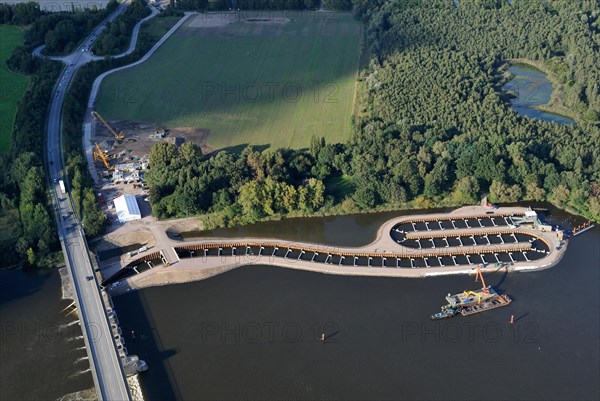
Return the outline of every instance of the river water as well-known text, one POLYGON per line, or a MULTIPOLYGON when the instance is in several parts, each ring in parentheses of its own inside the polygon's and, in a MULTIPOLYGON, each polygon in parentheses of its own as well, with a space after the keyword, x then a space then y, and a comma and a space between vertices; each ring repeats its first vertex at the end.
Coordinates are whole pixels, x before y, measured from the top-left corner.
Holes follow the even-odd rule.
MULTIPOLYGON (((474 316, 431 322, 428 317, 444 303, 445 294, 478 287, 472 277, 460 276, 420 279, 342 277, 263 266, 247 266, 201 282, 150 288, 114 298, 129 350, 147 361, 151 369, 140 376, 146 400, 285 399, 599 399, 600 317, 600 230, 596 228, 572 240, 564 259, 555 267, 541 272, 505 274, 501 271, 486 276, 486 281, 515 299, 510 306, 474 316), (517 318, 514 326, 508 324, 511 314, 517 318), (319 341, 322 333, 327 337, 325 342, 319 341)), ((291 220, 219 231, 219 235, 271 236, 344 245, 363 245, 373 240, 380 224, 399 213, 384 213, 367 215, 291 220)), ((555 224, 578 225, 582 220, 552 208, 547 218, 555 224)))
POLYGON ((510 66, 507 70, 515 77, 501 88, 504 90, 512 92, 515 96, 511 101, 512 108, 520 114, 527 117, 554 122, 560 124, 575 124, 575 121, 567 117, 539 110, 534 106, 544 105, 550 102, 553 89, 552 85, 543 72, 531 66, 524 64, 517 63, 510 66))
POLYGON ((61 311, 72 302, 61 299, 61 280, 58 270, 28 269, 0 270, 0 401, 29 400, 54 400, 66 394, 94 387, 81 330, 75 315, 64 316, 61 311))

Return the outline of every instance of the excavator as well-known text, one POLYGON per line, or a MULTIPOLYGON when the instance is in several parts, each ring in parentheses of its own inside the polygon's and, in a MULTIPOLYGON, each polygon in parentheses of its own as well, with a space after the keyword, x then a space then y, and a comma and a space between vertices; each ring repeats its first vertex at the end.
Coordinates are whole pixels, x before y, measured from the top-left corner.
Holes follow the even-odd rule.
POLYGON ((489 289, 486 285, 479 265, 477 266, 476 275, 476 282, 480 279, 481 279, 482 285, 482 291, 480 292, 468 291, 464 291, 465 296, 471 296, 469 295, 476 296, 478 299, 478 303, 481 303, 482 295, 485 294, 489 294, 489 289))
POLYGON ((117 141, 121 141, 121 140, 125 139, 125 135, 123 131, 119 133, 116 132, 103 118, 100 114, 95 111, 92 111, 92 116, 98 118, 103 124, 115 137, 117 141))
POLYGON ((100 159, 104 165, 109 171, 114 170, 114 166, 111 165, 106 154, 102 151, 98 143, 95 143, 95 147, 96 149, 93 153, 94 161, 96 161, 100 159))

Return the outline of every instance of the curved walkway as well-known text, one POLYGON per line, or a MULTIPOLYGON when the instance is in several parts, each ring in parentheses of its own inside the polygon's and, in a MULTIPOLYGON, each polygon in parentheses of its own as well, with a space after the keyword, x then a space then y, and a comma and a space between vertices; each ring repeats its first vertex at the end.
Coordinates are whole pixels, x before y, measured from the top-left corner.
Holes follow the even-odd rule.
MULTIPOLYGON (((155 254, 160 251, 161 257, 169 264, 154 267, 126 279, 128 286, 120 286, 113 291, 118 293, 128 288, 138 288, 200 280, 243 265, 254 264, 270 265, 319 272, 327 274, 392 277, 422 277, 453 274, 474 274, 476 263, 462 264, 455 262, 448 265, 413 268, 399 268, 392 258, 437 258, 445 255, 470 253, 479 254, 493 254, 497 252, 530 249, 531 243, 502 244, 417 250, 403 246, 392 239, 390 235, 391 230, 399 224, 409 222, 414 218, 427 218, 464 217, 480 214, 484 215, 489 209, 482 207, 464 207, 447 214, 434 214, 414 216, 403 216, 390 220, 382 225, 375 240, 369 245, 355 248, 258 238, 208 238, 197 241, 177 241, 170 238, 164 233, 160 234, 161 238, 156 238, 155 254), (377 258, 389 260, 387 267, 351 265, 354 256, 377 258), (178 252, 192 250, 213 249, 223 247, 223 251, 208 253, 215 256, 202 257, 203 252, 197 252, 198 257, 179 259, 178 252), (278 245, 286 256, 274 257, 274 252, 270 249, 261 255, 244 250, 246 246, 257 247, 261 245, 272 248, 278 245), (342 262, 321 261, 317 263, 311 259, 311 253, 315 253, 323 255, 346 255, 347 265, 342 262), (308 256, 305 261, 296 251, 304 250, 308 256), (234 245, 239 249, 239 253, 232 254, 231 249, 234 245), (286 248, 292 256, 287 258, 286 248)), ((516 228, 511 231, 526 233, 541 240, 548 245, 548 251, 543 258, 534 260, 516 261, 505 266, 510 271, 545 269, 555 265, 563 257, 567 245, 558 248, 559 240, 556 232, 543 232, 526 228, 516 228)), ((521 215, 529 209, 519 207, 497 209, 496 215, 521 215)), ((123 268, 131 267, 152 255, 137 259, 126 258, 121 261, 123 268)))

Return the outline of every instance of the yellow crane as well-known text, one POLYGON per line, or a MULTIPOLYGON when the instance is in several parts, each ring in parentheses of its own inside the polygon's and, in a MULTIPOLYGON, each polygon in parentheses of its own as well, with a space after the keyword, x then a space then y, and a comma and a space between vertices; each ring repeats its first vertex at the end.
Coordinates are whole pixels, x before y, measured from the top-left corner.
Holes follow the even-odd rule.
POLYGON ((98 118, 109 131, 114 135, 118 142, 126 138, 122 130, 119 134, 104 120, 100 114, 95 111, 92 111, 92 116, 98 118))
POLYGON ((94 161, 97 161, 99 158, 108 170, 112 170, 115 168, 110 163, 107 156, 101 149, 98 143, 95 143, 96 150, 93 153, 94 161))

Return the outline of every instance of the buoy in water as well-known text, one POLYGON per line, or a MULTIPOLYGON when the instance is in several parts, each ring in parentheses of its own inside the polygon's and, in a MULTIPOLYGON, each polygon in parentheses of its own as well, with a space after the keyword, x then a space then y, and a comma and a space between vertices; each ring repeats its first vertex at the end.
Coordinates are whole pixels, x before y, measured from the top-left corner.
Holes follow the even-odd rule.
POLYGON ((325 335, 323 332, 321 335, 320 341, 323 342, 325 341, 325 335))
POLYGON ((511 325, 514 324, 514 315, 511 315, 510 323, 511 325))

